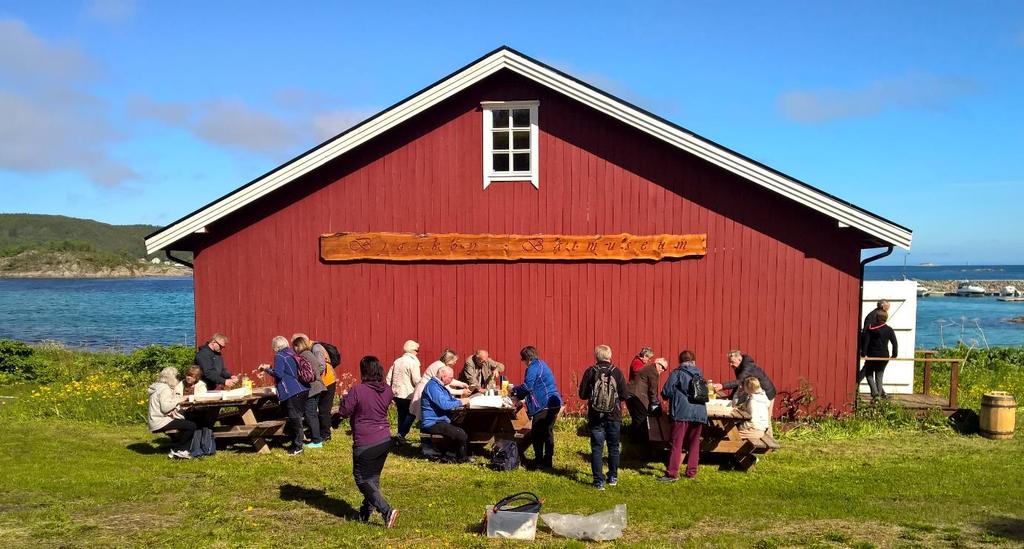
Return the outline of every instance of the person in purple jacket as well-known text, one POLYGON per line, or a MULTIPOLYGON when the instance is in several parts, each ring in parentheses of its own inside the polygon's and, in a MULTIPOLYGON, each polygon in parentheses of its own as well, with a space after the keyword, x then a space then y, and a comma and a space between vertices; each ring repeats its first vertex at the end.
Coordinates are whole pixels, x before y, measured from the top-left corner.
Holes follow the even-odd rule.
POLYGON ((356 485, 364 497, 359 510, 359 521, 368 522, 373 510, 380 512, 387 528, 393 528, 399 512, 388 503, 380 491, 380 476, 392 445, 390 425, 388 419, 388 409, 393 398, 392 388, 384 382, 384 369, 376 356, 364 356, 360 361, 360 383, 351 388, 341 401, 338 414, 339 418, 350 418, 353 435, 353 474, 356 485))
POLYGON ((272 348, 275 353, 273 366, 262 364, 258 366, 261 377, 263 371, 269 372, 275 380, 276 384, 277 397, 281 405, 287 410, 288 424, 293 436, 293 443, 288 455, 299 455, 303 452, 304 440, 303 418, 309 385, 301 381, 298 376, 298 359, 288 340, 282 336, 275 336, 272 340, 272 348))

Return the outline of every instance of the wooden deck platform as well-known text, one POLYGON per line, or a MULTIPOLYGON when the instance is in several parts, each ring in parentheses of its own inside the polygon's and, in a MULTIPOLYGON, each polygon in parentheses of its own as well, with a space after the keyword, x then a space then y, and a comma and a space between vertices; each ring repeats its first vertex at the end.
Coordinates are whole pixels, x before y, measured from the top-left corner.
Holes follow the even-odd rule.
POLYGON ((951 407, 948 398, 944 398, 936 395, 914 394, 890 394, 890 399, 893 403, 905 408, 916 410, 941 409, 947 416, 957 411, 957 407, 951 407))

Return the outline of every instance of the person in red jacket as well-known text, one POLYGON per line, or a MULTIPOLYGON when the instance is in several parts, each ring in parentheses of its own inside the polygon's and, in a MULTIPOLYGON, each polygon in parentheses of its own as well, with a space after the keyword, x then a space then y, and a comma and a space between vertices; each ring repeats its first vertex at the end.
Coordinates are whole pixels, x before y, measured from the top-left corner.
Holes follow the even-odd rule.
POLYGON ((633 381, 634 378, 637 372, 649 363, 654 354, 652 349, 649 347, 643 347, 639 353, 634 357, 630 365, 629 372, 629 381, 633 381))

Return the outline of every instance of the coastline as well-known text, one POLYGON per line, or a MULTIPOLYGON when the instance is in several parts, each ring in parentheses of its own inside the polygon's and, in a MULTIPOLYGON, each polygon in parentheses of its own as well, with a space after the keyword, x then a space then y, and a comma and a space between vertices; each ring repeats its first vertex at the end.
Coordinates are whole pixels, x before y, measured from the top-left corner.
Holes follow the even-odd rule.
MULTIPOLYGON (((972 284, 983 287, 987 293, 1000 293, 1005 286, 1015 286, 1018 291, 1024 291, 1024 280, 1017 279, 1015 280, 973 280, 972 284)), ((915 280, 920 286, 926 288, 931 292, 937 294, 954 293, 957 288, 958 280, 915 280)))
POLYGON ((0 272, 0 280, 5 279, 120 279, 143 278, 189 278, 193 276, 192 270, 184 267, 164 267, 140 269, 131 269, 121 268, 85 272, 68 270, 50 271, 0 272))

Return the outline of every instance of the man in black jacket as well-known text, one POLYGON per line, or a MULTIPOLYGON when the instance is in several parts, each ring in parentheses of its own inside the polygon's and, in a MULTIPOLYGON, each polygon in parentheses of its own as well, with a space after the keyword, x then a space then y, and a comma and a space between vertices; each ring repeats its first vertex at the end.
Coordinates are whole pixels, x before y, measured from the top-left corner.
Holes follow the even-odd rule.
MULTIPOLYGON (((712 385, 716 391, 733 389, 732 400, 739 400, 743 395, 743 382, 746 378, 751 377, 757 378, 769 401, 769 415, 773 418, 774 401, 776 394, 776 389, 772 381, 762 369, 754 362, 753 358, 739 350, 732 350, 727 354, 729 363, 735 372, 735 379, 722 384, 716 383, 712 385)), ((768 435, 772 435, 772 429, 769 423, 768 435)))
POLYGON ((219 385, 229 388, 233 387, 238 381, 238 376, 234 376, 227 370, 220 352, 227 346, 228 338, 223 334, 215 333, 206 344, 197 351, 193 362, 202 369, 202 379, 205 383, 208 390, 214 390, 219 385))
POLYGON ((621 371, 611 363, 612 351, 608 345, 598 345, 595 349, 596 364, 588 368, 584 373, 579 388, 578 395, 580 399, 588 402, 588 425, 590 433, 592 455, 591 460, 594 487, 604 491, 606 479, 608 486, 616 486, 620 453, 621 407, 627 396, 627 387, 625 379, 621 371), (605 442, 608 447, 608 473, 607 480, 603 473, 602 460, 605 442))
POLYGON ((886 324, 888 317, 887 311, 880 311, 875 318, 875 323, 864 330, 860 342, 861 358, 871 358, 884 360, 865 360, 863 366, 856 377, 858 386, 866 377, 872 399, 881 398, 887 398, 882 382, 885 368, 888 362, 885 358, 894 358, 898 356, 898 342, 894 330, 886 324), (891 343, 891 355, 889 347, 891 343))

